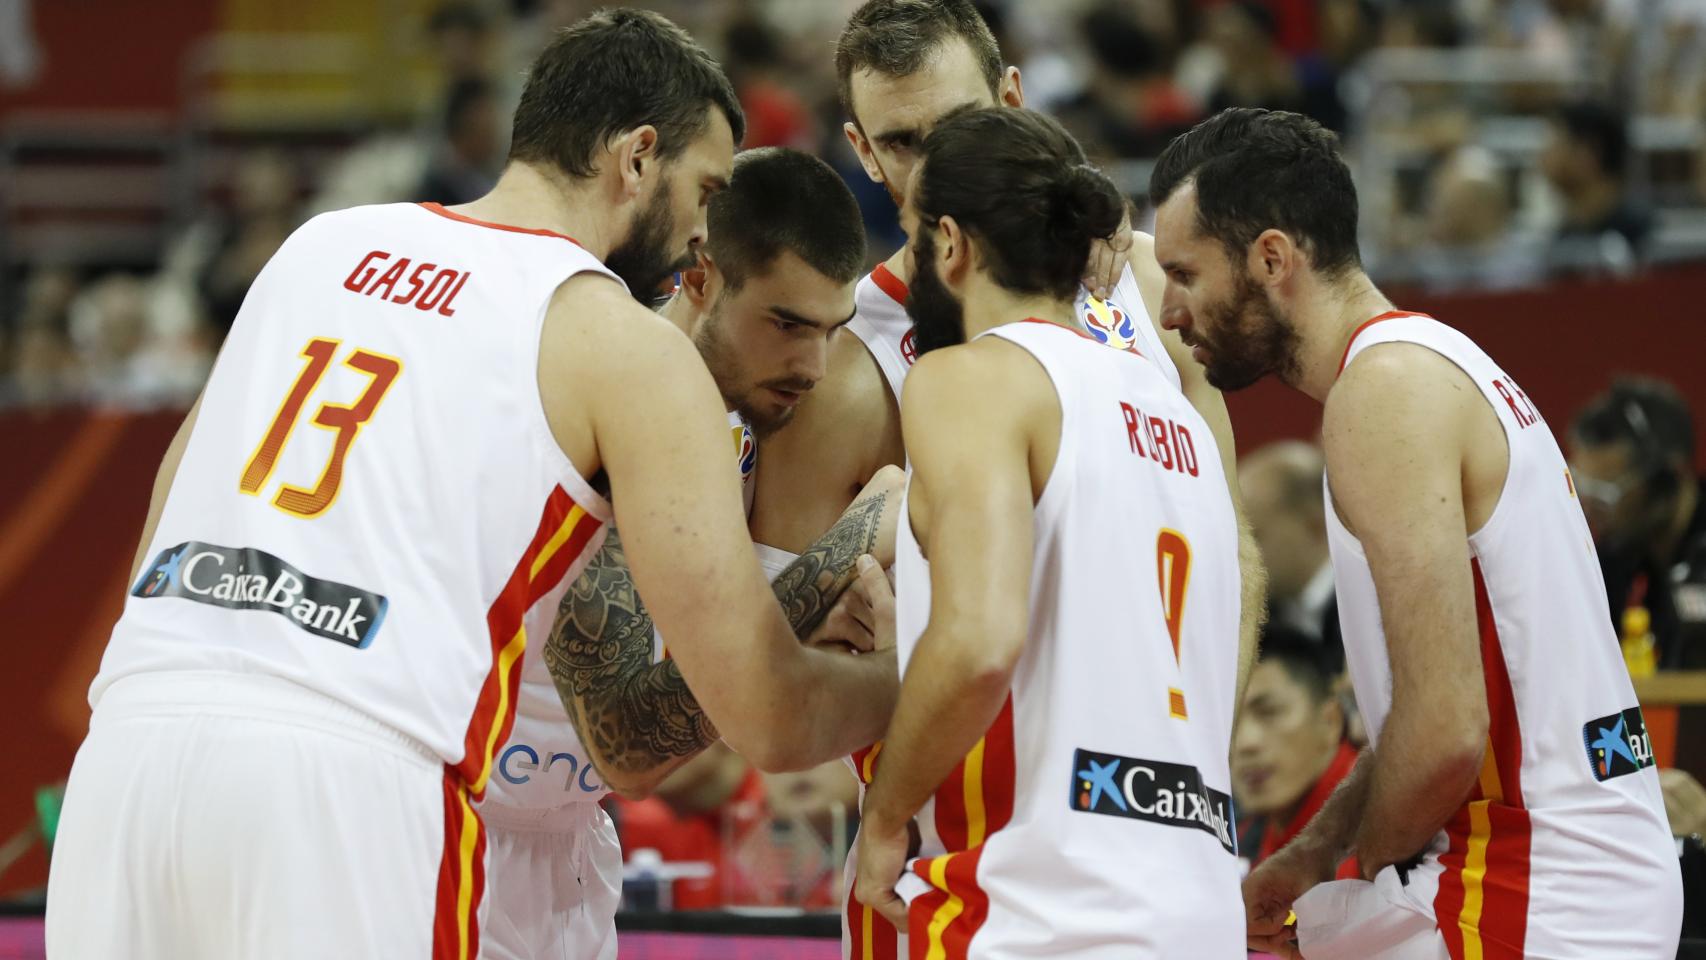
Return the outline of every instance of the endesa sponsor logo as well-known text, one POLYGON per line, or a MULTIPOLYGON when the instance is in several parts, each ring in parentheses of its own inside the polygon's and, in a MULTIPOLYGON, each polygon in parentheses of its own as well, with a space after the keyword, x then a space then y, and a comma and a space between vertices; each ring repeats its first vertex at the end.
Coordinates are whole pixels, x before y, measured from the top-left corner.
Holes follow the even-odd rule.
POLYGON ((1198 770, 1193 766, 1105 754, 1081 749, 1074 753, 1070 806, 1076 811, 1122 817, 1170 826, 1198 830, 1212 835, 1227 852, 1236 854, 1236 842, 1231 830, 1233 816, 1230 796, 1204 784, 1198 770))
POLYGON ((502 752, 497 765, 499 776, 509 784, 520 785, 530 782, 537 775, 551 774, 554 767, 563 763, 563 791, 591 794, 601 792, 604 788, 592 763, 566 751, 547 753, 526 743, 514 743, 502 752))
POLYGON ((381 628, 389 603, 385 596, 345 584, 311 577, 279 558, 254 548, 231 548, 191 540, 161 552, 147 568, 130 595, 144 599, 174 597, 230 609, 269 611, 285 617, 308 633, 361 649, 367 647, 381 628))

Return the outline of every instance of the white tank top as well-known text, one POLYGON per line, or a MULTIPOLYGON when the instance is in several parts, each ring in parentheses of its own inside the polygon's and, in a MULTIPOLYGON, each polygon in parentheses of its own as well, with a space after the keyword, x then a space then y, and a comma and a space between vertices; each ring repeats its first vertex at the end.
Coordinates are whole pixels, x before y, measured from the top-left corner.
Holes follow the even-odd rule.
MULTIPOLYGON (((1340 369, 1375 344, 1402 342, 1424 346, 1454 363, 1474 382, 1501 422, 1509 445, 1509 469, 1500 498, 1489 520, 1468 539, 1491 725, 1485 765, 1474 792, 1431 845, 1420 869, 1410 871, 1405 893, 1434 914, 1453 956, 1673 957, 1682 908, 1678 865, 1639 708, 1613 632, 1597 558, 1565 461, 1546 422, 1518 384, 1463 334, 1421 314, 1390 313, 1369 321, 1353 336, 1340 369)), ((1360 709, 1376 747, 1390 709, 1391 674, 1374 581, 1360 544, 1339 520, 1326 482, 1326 514, 1346 656, 1360 709)))
MULTIPOLYGON (((580 743, 544 656, 527 657, 522 673, 517 714, 510 737, 499 754, 486 808, 534 809, 560 807, 570 803, 600 800, 608 791, 580 743)), ((735 411, 727 414, 732 440, 737 454, 746 509, 750 516, 753 495, 751 480, 756 461, 756 443, 752 431, 735 411)), ((653 629, 653 661, 666 656, 662 636, 653 629)))
POLYGON ((487 784, 496 746, 507 737, 529 640, 544 637, 564 587, 601 543, 610 507, 575 471, 549 431, 537 388, 537 359, 546 304, 565 279, 587 271, 615 277, 568 236, 472 221, 433 205, 398 204, 349 209, 318 216, 293 233, 257 277, 221 351, 143 567, 114 631, 90 695, 94 705, 115 680, 156 671, 207 670, 270 674, 294 681, 371 715, 440 754, 478 796, 487 784))
MULTIPOLYGON (((1019 955, 1043 945, 1063 956, 1243 958, 1245 945, 1228 762, 1238 654, 1239 580, 1237 530, 1221 463, 1207 424, 1155 367, 1053 323, 1012 323, 989 331, 1034 355, 1053 381, 1061 406, 1061 440, 1052 472, 1035 507, 1029 629, 1007 702, 989 731, 945 781, 919 817, 925 856, 910 865, 911 913, 932 912, 928 950, 972 940, 979 955, 1019 955)), ((897 639, 903 673, 930 616, 930 573, 904 506, 896 547, 897 639)))

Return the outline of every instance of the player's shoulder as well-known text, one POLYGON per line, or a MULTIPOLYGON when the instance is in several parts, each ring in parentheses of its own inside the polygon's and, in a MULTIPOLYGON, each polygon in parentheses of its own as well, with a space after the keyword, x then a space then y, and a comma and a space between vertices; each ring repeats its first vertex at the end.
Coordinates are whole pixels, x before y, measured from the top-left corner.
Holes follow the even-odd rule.
POLYGON ((1391 340, 1362 349, 1346 365, 1328 392, 1323 411, 1322 438, 1330 459, 1337 448, 1360 450, 1371 442, 1383 445, 1440 441, 1461 421, 1459 414, 1482 403, 1478 389, 1465 372, 1447 357, 1421 344, 1391 340))
POLYGON ((1000 336, 983 336, 966 343, 930 351, 919 358, 909 373, 902 401, 903 420, 907 419, 909 409, 920 410, 950 405, 957 407, 969 405, 993 411, 1022 409, 1036 400, 1053 397, 1052 382, 1046 368, 1031 350, 1017 342, 1000 336))
POLYGON ((560 363, 572 368, 577 375, 602 382, 616 382, 625 387, 632 386, 638 376, 665 378, 660 382, 653 381, 653 388, 666 387, 672 374, 701 362, 688 336, 665 318, 635 301, 618 280, 597 271, 583 271, 565 279, 554 291, 547 306, 543 342, 547 355, 541 363, 560 363))

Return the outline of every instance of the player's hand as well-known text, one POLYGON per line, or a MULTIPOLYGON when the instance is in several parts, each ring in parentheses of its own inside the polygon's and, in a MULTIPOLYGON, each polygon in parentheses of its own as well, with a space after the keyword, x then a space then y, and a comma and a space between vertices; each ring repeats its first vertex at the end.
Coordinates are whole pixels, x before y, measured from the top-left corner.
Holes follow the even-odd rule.
POLYGON ((907 931, 907 906, 894 889, 904 869, 909 851, 909 830, 906 824, 891 828, 867 818, 860 825, 857 842, 857 858, 858 870, 854 890, 855 897, 876 911, 903 933, 907 931))
POLYGON ((1297 947, 1294 927, 1287 924, 1297 899, 1317 884, 1332 879, 1335 865, 1308 845, 1293 842, 1258 865, 1243 881, 1242 888, 1247 917, 1247 945, 1251 950, 1264 951, 1287 960, 1297 960, 1302 956, 1297 947))
POLYGON ((866 564, 875 569, 874 582, 880 582, 880 590, 888 595, 886 603, 890 609, 887 644, 893 646, 893 598, 885 577, 872 559, 867 556, 858 561, 857 578, 840 596, 822 621, 806 640, 807 644, 827 649, 866 653, 879 649, 878 616, 873 606, 874 583, 866 564))
POLYGON ((1080 282, 1099 299, 1105 299, 1113 291, 1126 265, 1133 241, 1129 206, 1112 238, 1093 240, 1091 246, 1084 276, 1080 282))
POLYGON ((1673 835, 1685 837, 1696 834, 1706 835, 1706 790, 1697 779, 1685 771, 1673 768, 1659 770, 1659 776, 1667 818, 1673 835))
POLYGON ((895 554, 895 540, 900 514, 900 505, 906 482, 906 472, 898 466, 890 465, 881 468, 874 474, 847 510, 869 509, 869 501, 880 496, 882 511, 874 542, 868 550, 883 568, 893 565, 895 554))

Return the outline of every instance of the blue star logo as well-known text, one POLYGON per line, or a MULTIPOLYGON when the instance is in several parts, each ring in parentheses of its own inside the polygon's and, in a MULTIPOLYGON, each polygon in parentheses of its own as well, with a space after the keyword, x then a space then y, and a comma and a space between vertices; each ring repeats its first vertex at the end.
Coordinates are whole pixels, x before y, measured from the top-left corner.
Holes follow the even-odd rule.
POLYGON ((1605 771, 1609 775, 1612 755, 1621 755, 1630 765, 1638 768, 1640 766, 1623 735, 1625 720, 1620 716, 1615 726, 1609 730, 1599 726, 1599 738, 1592 742, 1591 747, 1601 751, 1604 759, 1605 771))
POLYGON ((1127 805, 1123 796, 1114 783, 1114 779, 1118 766, 1118 760, 1110 760, 1104 765, 1090 759, 1088 770, 1079 770, 1078 775, 1084 782, 1091 796, 1085 809, 1094 810, 1102 796, 1106 794, 1115 804, 1121 812, 1127 812, 1127 805))
POLYGON ((180 579, 180 570, 184 556, 189 551, 185 548, 178 551, 156 566, 152 572, 148 586, 144 590, 144 595, 153 596, 165 585, 178 586, 180 579))

